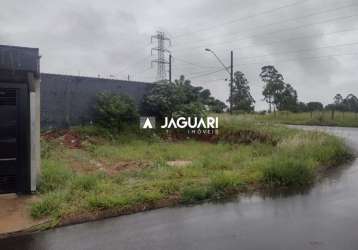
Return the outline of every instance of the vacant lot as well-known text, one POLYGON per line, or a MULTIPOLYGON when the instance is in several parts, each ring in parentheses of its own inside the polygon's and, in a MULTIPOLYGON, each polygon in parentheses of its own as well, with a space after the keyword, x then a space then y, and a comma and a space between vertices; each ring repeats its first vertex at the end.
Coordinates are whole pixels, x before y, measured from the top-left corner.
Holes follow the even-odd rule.
POLYGON ((240 116, 246 120, 251 120, 263 122, 279 123, 283 124, 302 125, 308 125, 329 126, 352 127, 358 127, 358 113, 344 112, 335 111, 333 114, 332 111, 320 111, 301 113, 294 113, 282 111, 283 112, 276 112, 276 114, 272 113, 267 115, 255 115, 247 114, 240 116))
POLYGON ((47 133, 42 136, 43 150, 42 155, 43 167, 40 191, 41 200, 34 204, 31 209, 32 217, 39 218, 50 216, 54 224, 75 222, 108 216, 132 213, 138 211, 183 203, 190 203, 206 200, 219 199, 242 192, 264 189, 300 186, 306 186, 313 183, 319 170, 342 163, 349 158, 350 154, 342 141, 336 137, 316 132, 307 132, 276 126, 255 125, 254 123, 239 122, 238 118, 221 117, 219 136, 206 140, 182 139, 174 139, 170 136, 160 136, 153 134, 123 133, 119 135, 113 135, 95 127, 87 127, 47 133))

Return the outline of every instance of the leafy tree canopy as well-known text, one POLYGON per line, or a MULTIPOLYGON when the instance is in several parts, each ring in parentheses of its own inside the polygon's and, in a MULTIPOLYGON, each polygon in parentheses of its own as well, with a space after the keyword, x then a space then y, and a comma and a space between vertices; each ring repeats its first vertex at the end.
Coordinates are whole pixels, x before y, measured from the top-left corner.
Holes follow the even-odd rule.
POLYGON ((263 91, 264 100, 269 104, 269 111, 271 112, 272 108, 270 107, 273 105, 275 109, 282 110, 295 111, 297 108, 297 91, 289 84, 285 83, 282 75, 276 70, 274 66, 268 65, 270 66, 264 66, 261 71, 260 76, 262 80, 265 84, 263 91))
POLYGON ((171 83, 156 84, 144 98, 141 109, 143 114, 153 116, 160 118, 168 117, 189 116, 204 116, 207 111, 218 112, 222 112, 226 106, 224 103, 212 97, 210 91, 201 87, 192 86, 190 81, 183 76, 171 83))
MULTIPOLYGON (((250 112, 254 110, 254 105, 255 101, 250 92, 249 82, 243 73, 239 71, 236 71, 234 75, 234 82, 232 96, 232 105, 233 103, 232 109, 237 111, 241 110, 242 111, 250 112)), ((230 102, 230 97, 229 100, 230 102)))

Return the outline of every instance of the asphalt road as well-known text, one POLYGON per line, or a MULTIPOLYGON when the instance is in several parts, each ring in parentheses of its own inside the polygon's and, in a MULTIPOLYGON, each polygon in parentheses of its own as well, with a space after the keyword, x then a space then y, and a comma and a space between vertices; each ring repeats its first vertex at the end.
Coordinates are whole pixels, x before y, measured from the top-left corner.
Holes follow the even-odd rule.
MULTIPOLYGON (((236 200, 223 203, 209 203, 187 207, 169 208, 163 209, 89 223, 65 227, 25 236, 7 239, 0 241, 0 250, 16 249, 23 250, 31 249, 38 250, 46 249, 61 250, 98 249, 102 250, 127 249, 163 249, 167 250, 192 249, 260 249, 271 250, 318 249, 351 250, 358 249, 358 159, 354 162, 331 173, 311 189, 292 194, 278 194, 264 197, 258 196, 242 197, 236 200)), ((344 137, 358 152, 358 129, 340 128, 325 128, 326 130, 344 137)))

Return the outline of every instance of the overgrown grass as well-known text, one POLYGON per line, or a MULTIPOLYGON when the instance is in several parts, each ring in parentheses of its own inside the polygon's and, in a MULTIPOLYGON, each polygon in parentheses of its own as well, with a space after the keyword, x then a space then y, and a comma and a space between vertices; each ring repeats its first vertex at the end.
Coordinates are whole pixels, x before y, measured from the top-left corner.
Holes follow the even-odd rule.
POLYGON ((269 123, 274 124, 281 123, 281 124, 304 125, 330 126, 351 127, 358 127, 358 113, 344 112, 340 112, 338 111, 334 112, 334 116, 332 117, 332 111, 320 111, 301 113, 294 113, 283 111, 264 115, 254 114, 244 114, 240 115, 241 119, 248 121, 256 121, 269 123))
POLYGON ((42 175, 39 191, 41 200, 33 205, 31 211, 32 216, 36 218, 48 216, 56 222, 69 216, 91 213, 109 209, 114 210, 118 214, 171 204, 183 203, 187 204, 210 199, 220 199, 250 189, 278 187, 305 186, 312 184, 321 166, 329 166, 341 163, 349 157, 349 153, 343 142, 338 138, 318 132, 306 132, 279 126, 258 125, 248 121, 244 122, 235 117, 233 118, 221 117, 220 132, 225 139, 225 134, 245 136, 247 131, 259 138, 264 136, 265 140, 255 140, 247 144, 228 143, 222 140, 215 144, 191 140, 185 140, 177 142, 169 142, 149 134, 141 135, 125 134, 113 136, 100 132, 95 127, 75 128, 76 133, 81 134, 83 147, 79 149, 70 149, 58 139, 49 141, 43 140, 42 175), (167 161, 189 161, 188 166, 170 166, 167 161))

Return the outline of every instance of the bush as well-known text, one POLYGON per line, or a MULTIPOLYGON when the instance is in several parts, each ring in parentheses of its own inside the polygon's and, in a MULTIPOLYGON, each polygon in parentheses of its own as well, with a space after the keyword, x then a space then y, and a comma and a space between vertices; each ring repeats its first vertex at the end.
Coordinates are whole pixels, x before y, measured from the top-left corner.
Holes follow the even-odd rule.
POLYGON ((175 80, 175 83, 166 83, 155 85, 144 99, 142 105, 142 111, 145 115, 152 116, 162 119, 165 117, 177 117, 181 116, 188 117, 204 117, 207 110, 221 113, 225 109, 226 105, 220 101, 211 96, 210 91, 201 87, 195 87, 191 85, 190 81, 181 76, 179 80, 175 80))
POLYGON ((96 108, 97 114, 96 123, 103 127, 113 130, 118 131, 122 130, 127 127, 136 123, 139 117, 137 109, 134 103, 128 96, 112 94, 108 93, 102 93, 98 96, 96 108))
POLYGON ((205 117, 206 113, 205 112, 205 106, 202 104, 198 102, 191 102, 193 103, 178 105, 178 110, 173 113, 172 116, 175 117, 205 117))
POLYGON ((186 186, 185 186, 181 192, 181 202, 186 203, 191 203, 200 201, 208 199, 210 195, 207 189, 207 187, 198 185, 192 185, 194 184, 186 186))
POLYGON ((239 175, 234 172, 222 172, 224 173, 217 174, 211 177, 210 187, 210 191, 211 191, 213 197, 219 199, 226 196, 228 194, 238 190, 242 185, 243 184, 241 180, 240 179, 239 175))
POLYGON ((314 178, 314 169, 311 163, 306 160, 288 156, 283 154, 282 156, 278 156, 269 161, 267 165, 263 171, 263 179, 264 183, 270 186, 275 187, 295 187, 304 186, 313 182, 314 178))

